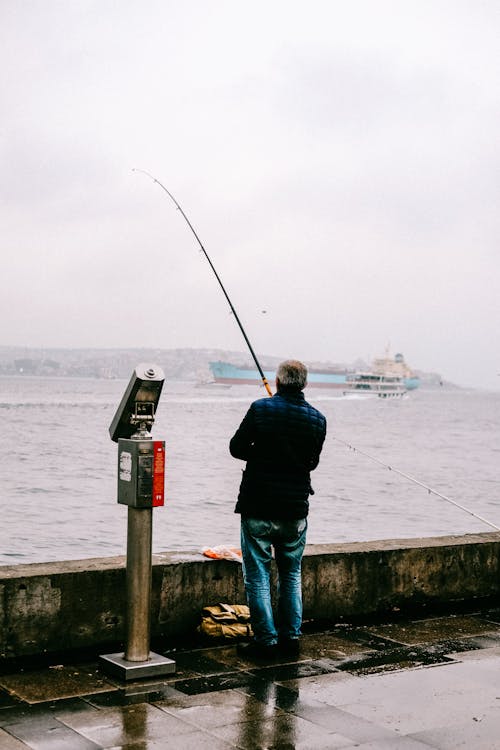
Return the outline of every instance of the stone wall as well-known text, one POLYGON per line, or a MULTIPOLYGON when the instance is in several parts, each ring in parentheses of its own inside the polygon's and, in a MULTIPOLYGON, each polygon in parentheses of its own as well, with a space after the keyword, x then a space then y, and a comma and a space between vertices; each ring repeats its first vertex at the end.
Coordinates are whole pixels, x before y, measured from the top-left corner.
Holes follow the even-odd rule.
MULTIPOLYGON (((308 545, 303 562, 304 617, 308 619, 335 619, 342 617, 379 614, 393 610, 490 598, 500 593, 500 532, 461 536, 329 545, 308 545)), ((0 567, 0 659, 82 648, 98 648, 123 641, 125 606, 125 561, 122 557, 0 567)), ((202 607, 219 602, 241 603, 245 601, 240 564, 229 561, 214 561, 196 553, 164 553, 153 556, 152 637, 166 637, 187 634, 197 627, 202 607)))

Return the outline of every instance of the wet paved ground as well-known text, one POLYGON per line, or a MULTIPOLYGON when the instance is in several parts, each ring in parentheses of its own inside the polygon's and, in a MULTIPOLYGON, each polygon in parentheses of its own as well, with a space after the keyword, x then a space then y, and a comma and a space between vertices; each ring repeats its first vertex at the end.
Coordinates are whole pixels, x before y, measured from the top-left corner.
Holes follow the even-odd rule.
POLYGON ((102 674, 96 662, 54 664, 33 670, 25 668, 0 676, 0 750, 88 750, 102 748, 117 750, 149 750, 169 747, 177 750, 247 748, 326 750, 357 747, 363 750, 388 750, 425 748, 487 750, 500 749, 500 609, 480 612, 368 625, 339 625, 303 635, 301 657, 293 661, 278 659, 271 664, 257 664, 240 659, 234 646, 177 650, 167 654, 176 660, 177 673, 166 678, 125 685, 102 674))

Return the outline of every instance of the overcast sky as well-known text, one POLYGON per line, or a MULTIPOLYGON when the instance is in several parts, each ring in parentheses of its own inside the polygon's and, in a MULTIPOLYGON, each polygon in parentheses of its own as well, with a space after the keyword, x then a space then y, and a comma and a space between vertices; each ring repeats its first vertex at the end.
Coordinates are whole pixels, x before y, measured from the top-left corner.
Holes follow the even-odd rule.
POLYGON ((388 344, 414 367, 437 372, 461 385, 500 388, 499 199, 499 9, 494 0, 340 1, 139 0, 2 0, 0 7, 0 123, 2 246, 0 285, 1 344, 43 347, 216 347, 245 350, 244 342, 212 273, 180 213, 156 184, 133 168, 150 171, 174 194, 194 225, 225 284, 256 351, 286 357, 344 362, 381 355, 388 344))

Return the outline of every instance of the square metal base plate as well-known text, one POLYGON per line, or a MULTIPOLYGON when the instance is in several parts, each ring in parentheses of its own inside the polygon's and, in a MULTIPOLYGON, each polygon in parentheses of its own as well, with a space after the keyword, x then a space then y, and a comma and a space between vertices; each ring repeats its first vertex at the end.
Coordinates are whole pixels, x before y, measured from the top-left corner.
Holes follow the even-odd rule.
POLYGON ((175 673, 176 669, 175 661, 150 651, 148 660, 139 662, 135 662, 126 660, 123 653, 103 655, 99 657, 102 669, 109 674, 116 676, 123 680, 127 681, 151 677, 161 676, 175 673))

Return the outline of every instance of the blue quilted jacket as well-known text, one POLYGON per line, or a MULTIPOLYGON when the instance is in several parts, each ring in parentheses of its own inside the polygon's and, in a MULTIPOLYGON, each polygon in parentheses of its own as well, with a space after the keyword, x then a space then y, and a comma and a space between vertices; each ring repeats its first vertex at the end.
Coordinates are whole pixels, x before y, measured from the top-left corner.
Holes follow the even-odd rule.
POLYGON ((230 442, 230 451, 232 456, 246 461, 235 511, 246 517, 265 519, 299 519, 308 516, 309 503, 308 498, 312 491, 310 483, 310 473, 318 464, 326 432, 326 419, 319 411, 306 402, 302 392, 281 390, 271 398, 266 397, 252 403, 240 426, 230 442))

